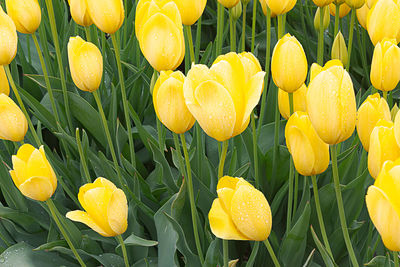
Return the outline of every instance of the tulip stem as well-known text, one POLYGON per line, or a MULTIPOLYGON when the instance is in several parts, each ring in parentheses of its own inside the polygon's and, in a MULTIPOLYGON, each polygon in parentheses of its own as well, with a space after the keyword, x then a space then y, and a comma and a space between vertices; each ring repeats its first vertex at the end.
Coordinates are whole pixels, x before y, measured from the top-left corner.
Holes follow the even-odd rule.
POLYGON ((338 33, 339 29, 340 11, 340 5, 338 4, 336 4, 335 18, 334 33, 333 39, 334 38, 335 38, 338 33))
POLYGON ((174 145, 176 150, 176 151, 178 154, 178 162, 179 166, 178 167, 180 172, 183 178, 184 176, 185 178, 185 167, 182 155, 181 146, 180 148, 179 138, 178 134, 174 133, 173 134, 174 145))
POLYGON ((195 55, 193 43, 191 27, 190 25, 185 25, 184 27, 188 41, 189 45, 190 59, 193 64, 195 61, 195 55))
POLYGON ((82 267, 86 266, 82 259, 78 253, 70 238, 67 233, 59 219, 57 215, 57 209, 54 203, 50 197, 45 203, 46 203, 49 209, 51 215, 57 226, 61 232, 66 241, 74 255, 82 267))
POLYGON ((295 169, 295 173, 294 190, 294 196, 293 213, 293 217, 296 214, 298 198, 298 192, 299 178, 299 174, 295 169))
POLYGON ((116 238, 121 246, 121 248, 122 252, 125 265, 125 267, 129 267, 130 266, 129 263, 126 247, 123 239, 121 235, 117 235, 119 236, 116 236, 116 238))
POLYGON ((354 8, 352 8, 351 20, 350 25, 349 34, 348 51, 348 61, 346 65, 346 70, 349 71, 351 58, 352 49, 353 43, 354 29, 356 13, 356 9, 354 8))
POLYGON ((218 1, 218 8, 217 15, 218 13, 217 22, 217 56, 221 54, 222 52, 223 41, 224 23, 224 7, 218 1))
POLYGON ((318 40, 317 63, 321 66, 323 65, 324 53, 324 25, 323 27, 324 22, 325 8, 328 8, 326 7, 321 7, 320 10, 319 32, 318 40))
POLYGON ((235 25, 235 21, 233 17, 233 8, 230 8, 229 10, 229 14, 230 32, 230 42, 231 52, 236 52, 236 42, 235 33, 236 29, 235 25))
POLYGON ((251 126, 252 130, 253 146, 253 154, 254 166, 253 164, 254 170, 255 180, 256 188, 259 189, 260 187, 259 171, 258 162, 258 148, 257 135, 255 123, 255 118, 254 109, 253 112, 251 114, 251 126))
POLYGON ((201 37, 202 19, 202 15, 197 22, 196 34, 195 51, 195 62, 198 62, 199 58, 199 56, 201 48, 201 37))
POLYGON ((9 65, 4 65, 4 68, 11 87, 16 97, 21 109, 24 114, 26 118, 30 129, 37 146, 41 146, 41 142, 39 138, 27 111, 18 91, 9 68, 9 65))
POLYGON ((251 52, 254 53, 255 45, 255 31, 256 25, 257 7, 257 1, 255 0, 253 2, 253 6, 252 23, 252 28, 251 45, 251 52))
POLYGON ((333 259, 333 255, 330 247, 329 240, 327 236, 322 213, 320 203, 318 188, 317 182, 316 175, 312 175, 311 178, 313 186, 314 197, 316 208, 318 219, 325 247, 330 257, 333 259))
POLYGON ((280 267, 280 264, 277 258, 269 241, 268 240, 267 238, 264 242, 265 245, 268 251, 275 266, 276 267, 280 267))
POLYGON ((357 259, 353 249, 347 226, 345 213, 344 209, 342 196, 339 177, 337 161, 337 145, 332 145, 331 147, 330 145, 332 164, 332 169, 333 173, 334 185, 336 196, 339 213, 339 216, 343 235, 350 259, 354 267, 358 267, 359 265, 357 261, 357 259))
POLYGON ((228 240, 223 239, 222 242, 223 240, 223 261, 224 265, 222 266, 227 267, 229 266, 229 245, 228 240))
POLYGON ((247 3, 243 5, 243 9, 242 26, 242 32, 241 47, 240 51, 243 52, 245 51, 245 47, 246 33, 246 21, 247 3))
POLYGON ((87 42, 91 42, 91 36, 89 26, 88 27, 84 27, 86 36, 87 42))
POLYGON ((132 130, 131 123, 128 111, 128 103, 127 96, 122 68, 120 54, 120 49, 118 44, 117 39, 115 34, 112 34, 111 37, 113 45, 115 51, 115 55, 117 64, 118 71, 121 90, 121 91, 124 113, 126 123, 128 138, 129 147, 130 151, 131 161, 132 166, 136 167, 136 161, 135 156, 134 143, 132 134, 132 130))
POLYGON ((191 212, 195 241, 196 247, 201 264, 202 266, 204 262, 204 258, 200 241, 199 234, 197 226, 197 212, 195 204, 192 176, 190 162, 185 136, 184 134, 180 134, 186 164, 187 178, 187 183, 188 187, 191 212))
POLYGON ((82 166, 87 183, 91 183, 92 182, 90 176, 89 170, 87 164, 86 158, 85 158, 83 150, 81 141, 80 136, 79 128, 76 128, 76 143, 77 141, 78 150, 80 157, 82 165, 82 166))
POLYGON ((399 257, 397 252, 393 251, 394 265, 395 267, 399 267, 399 257))
POLYGON ((383 97, 386 101, 387 103, 388 93, 387 91, 386 91, 382 91, 383 97))
MULTIPOLYGON (((290 156, 290 162, 289 177, 288 181, 289 181, 288 203, 287 222, 287 232, 289 232, 291 228, 291 223, 293 207, 293 185, 294 179, 293 181, 294 171, 294 164, 292 156, 290 156)), ((290 112, 290 116, 293 114, 294 110, 293 93, 288 93, 290 112)))
POLYGON ((222 150, 221 152, 219 165, 218 170, 218 179, 220 179, 223 175, 225 161, 227 153, 228 147, 229 142, 226 140, 227 141, 223 141, 222 146, 222 150))

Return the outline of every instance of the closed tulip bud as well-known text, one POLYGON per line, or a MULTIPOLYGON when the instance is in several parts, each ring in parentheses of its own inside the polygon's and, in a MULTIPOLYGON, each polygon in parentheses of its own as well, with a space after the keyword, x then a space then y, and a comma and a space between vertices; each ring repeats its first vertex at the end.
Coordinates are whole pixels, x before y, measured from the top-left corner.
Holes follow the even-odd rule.
POLYGON ((289 93, 291 93, 297 90, 302 86, 305 81, 307 76, 308 66, 307 59, 303 48, 299 41, 293 36, 287 33, 284 37, 279 40, 274 49, 272 57, 272 62, 271 69, 273 80, 277 87, 289 93))
POLYGON ((367 17, 367 29, 371 40, 374 45, 381 41, 385 38, 392 39, 399 39, 400 12, 400 8, 398 4, 393 0, 379 0, 370 10, 367 17))
POLYGON ((96 26, 102 31, 106 33, 111 34, 115 33, 122 25, 124 21, 124 5, 122 0, 86 0, 88 10, 90 17, 96 26))
POLYGON ((65 216, 70 220, 83 223, 101 235, 107 237, 111 237, 121 235, 126 231, 128 224, 127 220, 128 214, 128 206, 126 197, 123 191, 119 189, 110 181, 99 176, 93 183, 89 183, 82 186, 79 191, 78 196, 79 201, 85 211, 76 210, 68 212, 65 216))
POLYGON ((384 91, 390 91, 394 89, 399 82, 400 78, 400 49, 397 45, 395 39, 390 40, 388 39, 384 39, 375 46, 374 52, 371 65, 371 71, 370 76, 372 85, 377 89, 384 91))
POLYGON ((0 94, 0 139, 12 141, 19 142, 23 140, 28 129, 28 125, 27 120, 25 116, 21 110, 15 103, 11 98, 4 94, 0 94))
MULTIPOLYGON (((339 8, 339 17, 342 18, 346 16, 351 10, 351 8, 346 4, 341 4, 339 8)), ((336 4, 333 3, 329 5, 329 11, 332 16, 335 16, 336 14, 336 4)))
POLYGON ((334 1, 332 0, 313 0, 314 4, 318 6, 319 7, 324 7, 332 3, 334 1))
POLYGON ((37 0, 6 0, 6 4, 7 12, 14 22, 17 30, 22 33, 27 34, 33 34, 38 28, 41 22, 41 11, 40 6, 37 0))
MULTIPOLYGON (((260 0, 261 5, 262 4, 264 10, 264 6, 262 2, 266 2, 266 5, 270 8, 272 13, 276 15, 281 15, 286 13, 293 9, 297 1, 298 0, 260 0)), ((266 13, 265 11, 264 14, 266 13)))
POLYGON ((311 81, 309 85, 306 97, 306 101, 307 111, 313 126, 320 137, 325 143, 333 145, 344 141, 350 137, 354 131, 356 122, 356 103, 353 84, 350 76, 343 66, 341 62, 337 60, 332 60, 326 64, 318 74, 314 73, 315 77, 311 81))
POLYGON ((323 172, 328 168, 330 159, 329 154, 329 145, 323 142, 317 134, 311 123, 308 115, 304 112, 295 112, 289 119, 286 125, 285 132, 286 143, 289 151, 292 156, 296 170, 302 175, 307 176, 317 175, 323 172))
POLYGON ((186 106, 183 91, 183 85, 185 77, 180 71, 173 72, 171 71, 162 71, 154 87, 153 94, 153 104, 158 118, 168 129, 175 133, 179 134, 184 133, 192 128, 195 122, 194 118, 186 106))
POLYGON ((343 36, 341 32, 339 31, 333 43, 332 48, 331 55, 332 59, 336 59, 340 60, 343 64, 344 65, 346 65, 348 61, 348 53, 345 41, 343 36))
POLYGON ((211 230, 216 237, 226 240, 249 240, 262 241, 267 239, 271 231, 272 225, 272 217, 270 207, 268 202, 263 194, 242 178, 236 178, 225 176, 219 180, 217 187, 218 198, 214 200, 208 216, 211 230))
POLYGON ((1 27, 0 48, 0 65, 9 65, 16 55, 18 42, 18 38, 15 25, 13 21, 3 10, 0 5, 0 23, 1 27))
POLYGON ((73 19, 77 24, 85 27, 89 26, 93 24, 93 22, 89 14, 86 0, 68 0, 70 7, 70 12, 73 19))
POLYGON ((16 155, 12 155, 13 170, 9 171, 14 183, 24 196, 39 201, 46 201, 53 195, 57 187, 57 178, 51 166, 46 157, 43 146, 38 149, 29 144, 24 144, 19 149, 16 155))
POLYGON ((384 120, 379 120, 372 132, 370 137, 370 141, 368 159, 368 169, 371 176, 375 179, 377 178, 382 166, 385 161, 390 160, 397 160, 400 156, 400 149, 397 144, 395 134, 394 126, 393 122, 384 120))
POLYGON ((93 44, 89 42, 86 42, 78 36, 76 37, 71 37, 68 44, 68 54, 70 70, 72 78, 76 86, 80 89, 84 91, 92 92, 98 89, 100 85, 102 79, 103 69, 103 60, 102 55, 99 49, 93 44))
MULTIPOLYGON (((326 30, 329 26, 330 21, 329 8, 324 8, 323 11, 324 9, 323 25, 323 29, 326 30)), ((320 20, 321 8, 318 7, 316 13, 315 12, 314 23, 314 27, 316 31, 319 31, 320 27, 320 20)))
POLYGON ((368 188, 366 199, 367 210, 372 221, 381 236, 383 242, 387 249, 394 251, 400 251, 400 238, 399 234, 400 224, 399 196, 400 174, 399 170, 400 160, 398 159, 395 161, 389 161, 385 162, 379 175, 374 184, 368 188))
POLYGON ((184 83, 184 95, 186 104, 189 110, 205 132, 213 138, 219 141, 224 141, 242 133, 248 126, 251 112, 258 103, 262 93, 265 73, 261 69, 259 62, 251 53, 228 53, 217 58, 210 69, 204 65, 193 65, 191 69, 188 73, 184 83))
POLYGON ((390 111, 389 107, 385 99, 380 97, 381 96, 377 93, 368 97, 359 108, 357 114, 357 121, 356 126, 358 135, 362 144, 364 148, 367 152, 369 151, 370 139, 371 134, 374 128, 378 121, 382 119, 389 121, 391 120, 390 111))
POLYGON ((0 66, 0 94, 4 94, 8 96, 10 91, 8 80, 3 66, 0 66))
POLYGON ((173 0, 176 4, 177 5, 180 12, 181 17, 183 25, 192 25, 200 18, 204 11, 207 1, 208 0, 173 0))
POLYGON ((365 0, 345 0, 346 4, 350 7, 355 9, 359 9, 360 8, 365 4, 365 0))
MULTIPOLYGON (((260 4, 261 4, 264 15, 267 16, 267 9, 269 6, 267 4, 267 0, 259 0, 260 4)), ((271 14, 271 18, 273 18, 277 16, 277 14, 273 11, 270 9, 271 14)))
POLYGON ((366 4, 365 3, 362 7, 356 10, 356 13, 359 24, 365 29, 367 29, 367 18, 369 11, 370 10, 366 4))
POLYGON ((234 21, 236 21, 241 17, 242 11, 242 3, 239 1, 237 5, 232 8, 231 8, 230 12, 232 12, 232 17, 234 21))
POLYGON ((394 121, 395 121, 395 118, 399 110, 399 108, 397 104, 396 105, 396 102, 391 110, 391 120, 394 121))
MULTIPOLYGON (((294 112, 299 111, 306 111, 306 99, 307 85, 303 84, 300 89, 294 92, 293 95, 294 112)), ((280 113, 285 119, 289 119, 290 115, 289 97, 288 93, 280 89, 279 88, 278 95, 278 104, 280 113)))
POLYGON ((178 7, 173 1, 140 0, 136 9, 136 24, 135 22, 136 35, 139 42, 142 53, 153 68, 160 72, 162 70, 174 70, 182 63, 185 53, 185 46, 182 23, 178 7))
POLYGON ((241 0, 218 0, 218 2, 226 8, 231 8, 237 5, 237 3, 241 0))

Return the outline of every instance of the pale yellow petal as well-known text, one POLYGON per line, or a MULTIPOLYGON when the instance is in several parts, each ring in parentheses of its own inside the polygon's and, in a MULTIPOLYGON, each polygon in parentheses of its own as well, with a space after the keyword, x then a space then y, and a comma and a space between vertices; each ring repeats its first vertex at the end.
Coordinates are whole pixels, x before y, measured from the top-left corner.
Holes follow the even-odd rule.
POLYGON ((32 177, 28 179, 23 183, 19 186, 19 190, 20 190, 22 194, 29 198, 39 201, 45 201, 49 199, 53 194, 55 190, 52 185, 50 181, 45 177, 39 177, 35 176, 37 177, 32 177))
POLYGON ((107 214, 108 222, 111 228, 117 235, 121 235, 126 231, 128 224, 127 217, 128 219, 128 205, 126 197, 124 193, 121 189, 116 189, 112 194, 111 198, 109 202, 107 210, 107 214))
POLYGON ((103 230, 100 226, 96 224, 90 216, 86 212, 78 210, 74 210, 76 211, 71 211, 66 214, 66 217, 71 220, 76 222, 80 222, 85 224, 92 229, 101 235, 107 237, 113 236, 103 230))

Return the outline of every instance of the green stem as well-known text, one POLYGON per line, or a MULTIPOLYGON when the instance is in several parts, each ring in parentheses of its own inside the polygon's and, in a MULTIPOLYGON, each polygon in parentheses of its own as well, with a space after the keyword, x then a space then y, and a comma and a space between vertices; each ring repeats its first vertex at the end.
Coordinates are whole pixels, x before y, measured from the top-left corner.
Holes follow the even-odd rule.
POLYGON ((354 7, 352 10, 350 26, 349 33, 348 51, 348 61, 346 65, 346 70, 349 71, 351 58, 352 50, 353 43, 354 29, 356 14, 356 10, 354 7))
POLYGON ((295 172, 295 176, 294 187, 294 197, 293 212, 293 216, 295 216, 297 208, 298 194, 299 178, 299 174, 296 170, 295 172))
POLYGON ((123 239, 121 235, 117 235, 119 236, 116 236, 116 238, 121 246, 121 248, 122 252, 125 265, 125 267, 129 267, 130 266, 129 263, 126 247, 124 243, 123 239))
POLYGON ((196 62, 195 61, 195 55, 192 36, 191 26, 185 25, 184 28, 185 29, 188 40, 189 46, 190 58, 192 63, 196 62))
POLYGON ((318 44, 317 63, 321 66, 323 65, 324 53, 324 29, 323 25, 324 20, 325 8, 328 8, 326 7, 321 7, 320 10, 320 21, 319 25, 320 25, 319 29, 318 44))
MULTIPOLYGON (((128 34, 127 29, 129 24, 127 23, 126 22, 123 28, 123 44, 126 45, 127 41, 128 34)), ((124 1, 124 17, 125 15, 124 21, 127 22, 128 16, 128 2, 130 1, 124 1)))
POLYGON ((195 53, 195 62, 198 62, 199 60, 199 56, 201 48, 201 35, 202 21, 202 17, 200 17, 197 23, 196 36, 196 43, 195 48, 196 46, 195 53))
POLYGON ((388 92, 386 91, 382 91, 383 97, 387 102, 388 99, 388 92))
POLYGON ((248 260, 248 263, 247 262, 246 267, 251 267, 254 265, 252 264, 250 265, 249 263, 252 262, 254 262, 258 252, 260 243, 261 242, 255 241, 253 246, 252 251, 248 260))
POLYGON ((82 267, 86 266, 82 259, 78 253, 75 247, 71 241, 69 236, 64 228, 61 223, 56 213, 57 213, 57 209, 54 203, 51 198, 47 200, 46 203, 50 211, 51 215, 57 226, 61 232, 66 241, 74 255, 82 267))
POLYGON ((254 171, 255 176, 255 180, 256 188, 260 188, 259 170, 258 163, 258 148, 257 135, 255 123, 255 119, 254 110, 253 111, 251 114, 251 125, 252 131, 253 147, 254 171))
POLYGON ((338 169, 337 160, 337 145, 334 145, 330 146, 331 153, 332 165, 334 184, 337 202, 339 212, 339 216, 343 235, 345 242, 349 255, 349 256, 354 267, 358 267, 359 265, 351 243, 350 237, 348 231, 343 203, 342 195, 340 185, 338 169))
POLYGON ((340 11, 340 5, 338 4, 339 5, 336 5, 335 19, 334 32, 334 37, 333 35, 334 39, 338 33, 339 29, 340 11))
POLYGON ((253 2, 253 6, 252 23, 252 28, 251 45, 251 52, 254 53, 255 43, 255 32, 256 24, 257 6, 257 1, 255 0, 253 2))
POLYGON ((399 257, 397 252, 393 251, 394 265, 395 267, 399 267, 399 257))
POLYGON ((284 15, 278 15, 277 20, 278 18, 278 40, 282 38, 284 34, 284 15))
POLYGON ((244 4, 243 7, 242 28, 242 32, 241 47, 240 51, 243 52, 245 51, 245 47, 246 33, 246 22, 247 4, 244 4))
POLYGON ((85 178, 88 184, 92 182, 90 176, 89 170, 87 164, 86 158, 84 156, 83 150, 81 142, 79 128, 76 128, 76 140, 81 161, 83 170, 84 172, 85 178))
POLYGON ((178 154, 178 158, 179 170, 183 178, 184 176, 185 178, 185 167, 183 159, 180 145, 179 141, 179 137, 178 134, 174 133, 173 132, 173 137, 175 148, 178 154))
POLYGON ((88 27, 84 27, 86 35, 86 38, 88 42, 91 42, 91 35, 89 25, 88 27))
POLYGON ((325 247, 327 251, 333 260, 333 255, 330 247, 329 240, 327 236, 325 226, 323 217, 321 209, 319 195, 317 182, 316 177, 314 174, 311 178, 313 186, 314 197, 316 208, 318 219, 322 235, 325 247))
POLYGON ((293 186, 294 178, 293 180, 294 170, 294 165, 292 156, 290 154, 290 164, 288 184, 289 189, 288 190, 288 208, 287 213, 286 230, 288 234, 290 230, 291 228, 292 213, 293 203, 293 186))
POLYGON ((222 52, 223 41, 224 23, 224 8, 218 1, 218 21, 219 31, 217 37, 217 56, 221 54, 222 52))
POLYGON ((198 229, 197 226, 197 212, 195 204, 192 176, 189 156, 186 142, 184 134, 180 134, 185 159, 187 175, 187 182, 188 187, 191 212, 195 242, 199 258, 202 265, 204 264, 204 258, 201 246, 198 229))
POLYGON ((223 259, 224 265, 222 266, 227 267, 229 266, 229 245, 228 240, 222 240, 223 242, 223 259))
POLYGON ((163 135, 163 131, 162 126, 163 128, 161 121, 157 118, 156 117, 157 128, 158 138, 159 148, 162 153, 164 149, 163 135))
POLYGON ((228 144, 229 144, 228 140, 227 140, 222 143, 222 150, 221 154, 220 159, 218 170, 218 179, 222 177, 223 175, 225 161, 227 153, 228 148, 228 144))
POLYGON ((40 146, 41 144, 40 140, 34 127, 30 117, 21 98, 17 88, 14 81, 8 65, 4 65, 4 68, 11 87, 17 99, 19 105, 26 118, 30 129, 37 146, 40 146))
POLYGON ((119 45, 118 44, 115 34, 112 34, 111 37, 113 45, 115 52, 116 59, 118 71, 121 90, 122 100, 124 112, 124 114, 127 130, 129 147, 130 151, 131 161, 132 166, 136 167, 136 161, 135 156, 134 143, 132 134, 132 130, 131 123, 128 111, 128 104, 127 95, 125 87, 124 77, 123 75, 121 62, 119 45))
POLYGON ((275 254, 271 245, 268 240, 267 238, 264 242, 265 245, 268 251, 275 266, 276 267, 280 267, 280 264, 275 254))
POLYGON ((236 50, 236 41, 234 35, 235 35, 234 31, 235 31, 234 21, 232 11, 233 13, 232 8, 229 10, 229 14, 230 32, 230 42, 231 52, 235 52, 236 50))

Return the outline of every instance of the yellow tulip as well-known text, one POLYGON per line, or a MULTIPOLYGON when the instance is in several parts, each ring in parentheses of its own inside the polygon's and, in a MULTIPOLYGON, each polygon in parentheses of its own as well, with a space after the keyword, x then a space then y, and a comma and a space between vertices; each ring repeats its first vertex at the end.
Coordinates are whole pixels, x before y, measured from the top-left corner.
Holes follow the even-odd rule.
POLYGON ((17 30, 22 33, 27 34, 33 34, 38 28, 41 22, 41 9, 38 0, 6 0, 6 4, 7 12, 14 22, 17 30))
POLYGON ((367 17, 367 29, 371 40, 374 45, 381 41, 385 38, 391 39, 395 39, 399 40, 400 11, 400 7, 397 0, 379 0, 370 10, 367 17))
POLYGON ((39 201, 46 201, 53 195, 57 187, 57 178, 51 166, 46 157, 43 146, 38 149, 29 144, 24 144, 19 149, 16 155, 12 155, 13 170, 9 171, 14 183, 21 193, 27 197, 39 201))
POLYGON ((76 86, 80 89, 84 91, 92 92, 98 89, 100 85, 102 79, 103 69, 103 60, 102 55, 99 49, 93 44, 89 42, 86 42, 78 36, 76 37, 71 37, 68 44, 68 54, 70 70, 72 78, 76 86))
POLYGON ((8 96, 10 91, 8 80, 3 66, 0 66, 0 94, 4 94, 8 96))
POLYGON ((122 0, 86 0, 88 10, 90 17, 96 26, 102 31, 106 33, 111 34, 115 33, 122 25, 124 21, 124 5, 122 0))
POLYGON ((365 0, 345 0, 345 2, 348 6, 352 8, 357 9, 361 8, 365 3, 365 0))
POLYGON ((318 6, 319 7, 324 7, 332 3, 334 1, 332 0, 313 0, 314 4, 318 6))
POLYGON ((195 119, 189 111, 186 105, 183 92, 183 85, 185 77, 183 73, 179 71, 174 72, 170 71, 161 71, 160 75, 154 87, 153 94, 153 104, 158 118, 168 129, 175 133, 179 134, 184 133, 192 128, 195 122, 195 119))
MULTIPOLYGON (((320 20, 321 8, 318 7, 315 14, 314 19, 314 27, 317 32, 319 31, 320 27, 320 20)), ((330 19, 329 12, 329 8, 324 8, 323 28, 325 30, 329 27, 330 19)))
POLYGON ((389 121, 391 120, 391 116, 389 107, 385 99, 380 97, 381 96, 377 93, 368 97, 359 108, 357 114, 357 121, 356 126, 358 135, 362 144, 364 148, 367 152, 369 151, 370 139, 371 134, 377 123, 381 119, 389 121))
POLYGON ((336 59, 340 60, 343 64, 344 65, 346 65, 348 61, 348 52, 347 48, 346 43, 343 36, 340 30, 334 40, 332 47, 331 56, 332 59, 336 59))
MULTIPOLYGON (((342 18, 346 16, 351 10, 351 8, 346 4, 341 4, 339 8, 339 17, 342 18)), ((331 15, 334 16, 336 15, 336 4, 332 3, 329 6, 329 10, 331 15)))
POLYGON ((182 22, 185 25, 193 25, 200 17, 203 13, 207 2, 207 0, 174 0, 174 1, 178 7, 181 16, 182 22))
POLYGON ((289 93, 291 93, 297 90, 302 86, 305 81, 307 76, 308 66, 307 59, 303 48, 299 41, 293 36, 287 33, 284 37, 279 40, 275 47, 273 52, 272 59, 271 69, 273 80, 277 87, 289 93))
POLYGON ((378 0, 365 0, 365 2, 368 8, 371 9, 373 6, 378 0))
MULTIPOLYGON (((259 0, 260 4, 261 4, 264 15, 267 16, 267 9, 268 5, 267 4, 267 0, 259 0)), ((277 14, 275 12, 271 10, 271 18, 273 18, 277 16, 277 14)))
POLYGON ((235 22, 241 17, 242 13, 242 4, 240 0, 237 5, 231 8, 230 13, 234 22, 235 22))
POLYGON ((205 132, 213 138, 219 141, 224 141, 242 133, 248 126, 251 112, 258 103, 263 90, 263 85, 265 73, 261 70, 261 66, 255 56, 250 53, 227 53, 229 54, 219 56, 210 69, 204 65, 193 65, 192 68, 188 73, 184 83, 184 95, 186 104, 188 108, 205 132))
POLYGON ((346 0, 334 0, 332 3, 335 5, 340 5, 346 2, 344 1, 346 0))
MULTIPOLYGON (((306 111, 306 99, 307 85, 303 84, 300 89, 294 92, 293 95, 294 112, 299 111, 306 111)), ((279 88, 278 95, 278 104, 280 113, 285 119, 289 119, 290 115, 289 97, 288 93, 280 89, 279 88)))
POLYGON ((249 240, 262 241, 267 239, 271 231, 272 223, 272 217, 270 207, 268 202, 263 194, 242 178, 236 178, 225 176, 219 180, 217 187, 218 198, 214 200, 208 216, 211 230, 215 236, 222 239, 229 240, 249 240))
POLYGON ((400 187, 399 188, 400 183, 399 179, 400 175, 399 169, 400 161, 398 158, 395 162, 391 161, 385 162, 379 175, 375 182, 375 184, 369 187, 366 197, 367 208, 371 219, 382 238, 383 243, 389 250, 396 251, 400 251, 400 199, 399 195, 400 187))
POLYGON ((93 24, 93 22, 89 14, 86 0, 68 0, 68 1, 70 5, 70 12, 73 19, 77 24, 85 27, 89 26, 93 24))
POLYGON ((185 53, 185 44, 184 40, 182 22, 178 7, 172 0, 154 1, 156 0, 140 0, 136 9, 136 24, 135 22, 136 35, 140 45, 141 50, 143 54, 152 67, 158 71, 165 70, 174 70, 182 63, 185 53))
MULTIPOLYGON (((267 7, 265 6, 264 8, 263 2, 266 3, 271 10, 272 13, 276 15, 281 15, 286 13, 293 9, 297 1, 298 0, 260 0, 261 5, 262 3, 263 9, 267 7)), ((264 14, 266 13, 265 11, 264 14)))
POLYGON ((379 120, 372 132, 370 137, 370 141, 368 159, 368 168, 371 175, 374 179, 377 178, 378 175, 384 162, 388 160, 397 160, 400 156, 400 149, 397 144, 395 134, 394 126, 393 122, 384 120, 379 120))
POLYGON ((367 29, 367 17, 370 9, 368 8, 367 4, 364 4, 361 8, 357 9, 356 12, 357 18, 361 26, 365 29, 367 29))
POLYGON ((240 0, 218 0, 218 2, 226 8, 231 8, 237 5, 240 0))
POLYGON ((398 108, 397 104, 396 102, 391 110, 391 120, 394 121, 395 121, 395 118, 399 110, 399 106, 398 108))
MULTIPOLYGON (((400 112, 398 112, 398 107, 397 109, 394 121, 394 128, 395 138, 398 145, 400 148, 400 112)), ((396 104, 395 106, 397 106, 396 104)))
POLYGON ((377 89, 384 91, 390 91, 394 89, 399 82, 400 78, 400 49, 397 45, 395 39, 384 39, 375 46, 375 47, 371 65, 371 71, 370 76, 372 85, 377 89))
POLYGON ((289 119, 286 125, 285 132, 286 143, 289 151, 292 156, 296 170, 302 175, 307 176, 317 175, 325 171, 329 165, 329 145, 323 142, 317 134, 311 123, 308 115, 304 112, 295 112, 289 119))
POLYGON ((0 53, 0 65, 7 65, 11 63, 15 56, 17 52, 18 38, 15 25, 13 21, 3 10, 0 5, 0 20, 1 30, 0 53))
POLYGON ((126 197, 123 191, 119 189, 110 181, 99 176, 93 183, 89 183, 82 186, 79 191, 78 196, 79 201, 85 211, 78 210, 67 212, 66 217, 70 220, 83 223, 101 235, 106 237, 110 237, 120 235, 126 231, 128 224, 127 220, 128 214, 128 206, 126 197))
POLYGON ((21 110, 15 103, 11 98, 4 94, 0 94, 0 139, 8 140, 10 141, 19 142, 23 140, 28 129, 28 125, 27 120, 25 116, 21 110))
POLYGON ((356 122, 356 103, 352 80, 349 74, 343 67, 342 63, 337 60, 332 60, 326 64, 324 68, 320 67, 314 67, 311 74, 312 78, 308 88, 306 99, 307 112, 308 112, 313 126, 320 137, 325 143, 333 145, 344 141, 350 137, 354 131, 356 122))

